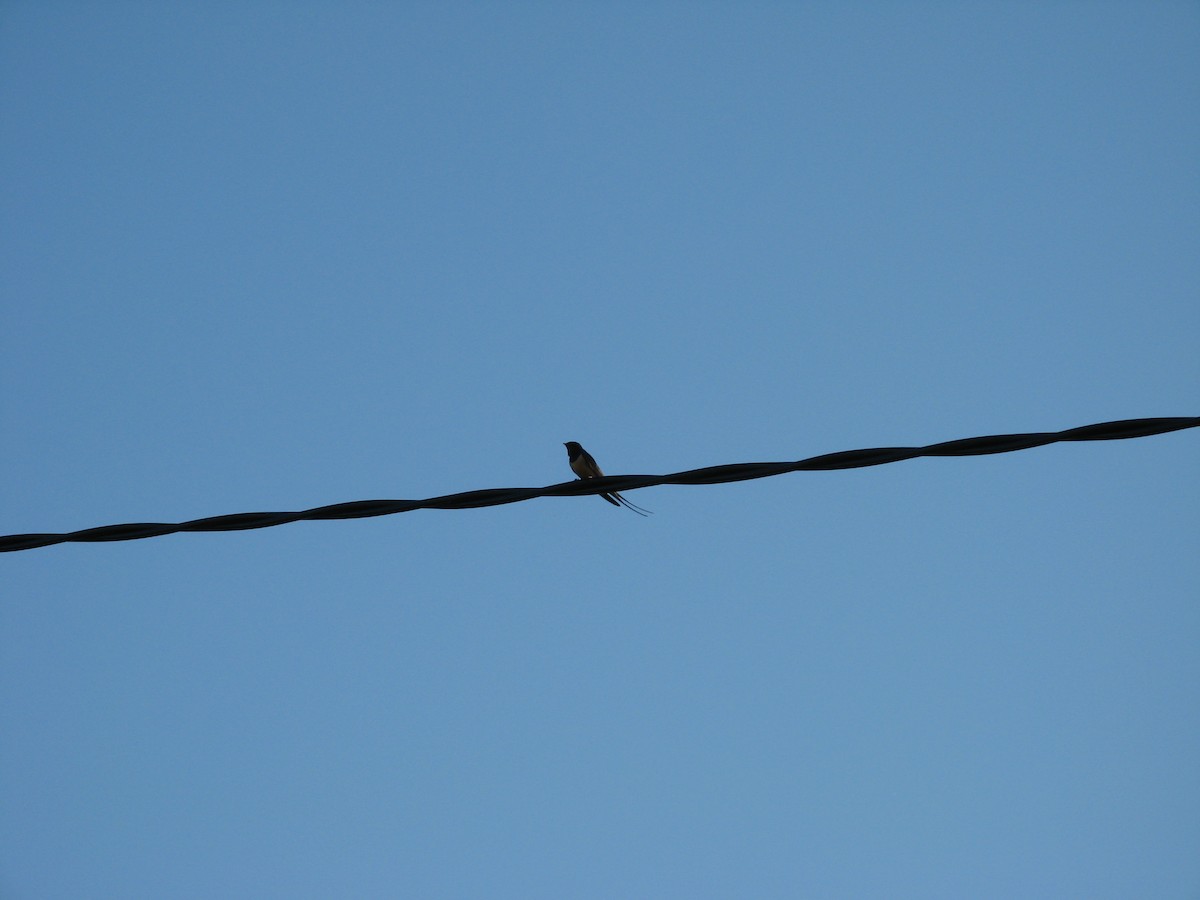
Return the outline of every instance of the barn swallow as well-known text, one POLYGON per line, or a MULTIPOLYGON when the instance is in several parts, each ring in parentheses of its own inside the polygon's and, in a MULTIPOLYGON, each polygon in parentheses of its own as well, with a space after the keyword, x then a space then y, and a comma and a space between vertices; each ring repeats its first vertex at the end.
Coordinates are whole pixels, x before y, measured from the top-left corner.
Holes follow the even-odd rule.
MULTIPOLYGON (((572 441, 564 444, 567 449, 570 467, 574 473, 582 479, 602 477, 604 474, 592 456, 577 442, 572 441)), ((623 506, 643 516, 650 515, 650 511, 641 508, 633 504, 615 491, 599 495, 614 505, 623 506)))

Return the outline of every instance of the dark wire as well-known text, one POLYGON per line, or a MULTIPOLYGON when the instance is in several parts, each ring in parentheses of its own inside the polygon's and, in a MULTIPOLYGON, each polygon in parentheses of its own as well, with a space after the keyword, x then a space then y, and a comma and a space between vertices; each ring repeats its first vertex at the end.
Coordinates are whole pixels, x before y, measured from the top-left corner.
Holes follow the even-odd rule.
POLYGON ((974 456, 1023 450, 1058 442, 1126 439, 1154 435, 1200 426, 1200 417, 1178 417, 1123 420, 1052 432, 984 436, 934 444, 923 447, 893 447, 844 451, 793 462, 744 463, 714 466, 663 475, 621 475, 571 481, 540 488, 502 488, 471 491, 420 500, 370 500, 341 503, 297 512, 256 512, 209 517, 177 524, 147 523, 109 525, 67 533, 16 534, 0 537, 0 552, 20 551, 66 542, 96 542, 133 540, 181 532, 220 532, 264 528, 302 520, 330 520, 374 517, 422 509, 462 509, 501 505, 540 497, 588 495, 616 491, 628 491, 665 484, 694 485, 724 483, 768 477, 798 471, 838 470, 878 465, 921 457, 974 456))

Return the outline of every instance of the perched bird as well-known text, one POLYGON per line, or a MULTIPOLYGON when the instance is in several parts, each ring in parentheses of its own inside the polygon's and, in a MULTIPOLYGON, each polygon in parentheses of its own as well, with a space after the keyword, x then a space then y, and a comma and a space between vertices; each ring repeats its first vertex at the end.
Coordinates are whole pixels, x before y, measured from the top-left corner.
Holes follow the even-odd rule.
MULTIPOLYGON (((602 477, 604 474, 592 456, 577 442, 572 441, 564 444, 567 450, 570 467, 574 473, 581 479, 602 477)), ((614 505, 623 506, 643 516, 650 515, 650 511, 641 508, 633 504, 615 491, 599 495, 614 505)))

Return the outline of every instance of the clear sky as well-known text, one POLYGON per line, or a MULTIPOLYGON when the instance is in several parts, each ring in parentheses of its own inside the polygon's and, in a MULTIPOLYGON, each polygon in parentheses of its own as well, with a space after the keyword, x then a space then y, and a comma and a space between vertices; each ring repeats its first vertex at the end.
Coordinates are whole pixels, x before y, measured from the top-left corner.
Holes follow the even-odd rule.
MULTIPOLYGON (((9 3, 0 4, 0 467, 0 535, 559 482, 571 478, 562 442, 579 440, 610 473, 649 473, 1200 411, 1200 5, 1189 3, 9 3)), ((542 499, 496 508, 40 549, 0 556, 0 896, 8 898, 666 898, 1197 898, 1200 887, 1200 431, 1156 437, 630 494, 656 515, 644 519, 592 497, 542 499)))

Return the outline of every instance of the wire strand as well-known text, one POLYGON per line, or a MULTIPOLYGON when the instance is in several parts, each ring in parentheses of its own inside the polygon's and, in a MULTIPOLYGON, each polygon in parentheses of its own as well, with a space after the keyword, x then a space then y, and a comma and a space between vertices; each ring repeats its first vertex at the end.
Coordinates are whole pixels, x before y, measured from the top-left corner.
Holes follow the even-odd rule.
POLYGON ((1018 451, 1054 443, 1135 438, 1167 433, 1200 426, 1200 417, 1125 419, 1054 432, 996 435, 963 439, 916 447, 892 447, 842 451, 792 462, 768 462, 719 465, 664 475, 620 475, 570 481, 539 488, 503 488, 476 490, 419 500, 370 500, 346 502, 295 512, 256 512, 214 516, 176 524, 137 523, 103 526, 66 533, 41 533, 0 536, 0 552, 22 551, 67 542, 100 542, 134 540, 182 532, 221 532, 265 528, 303 520, 331 520, 374 517, 424 509, 469 509, 519 502, 539 497, 575 496, 633 490, 666 484, 695 485, 726 483, 774 476, 799 471, 828 471, 880 465, 922 457, 973 456, 1018 451))

